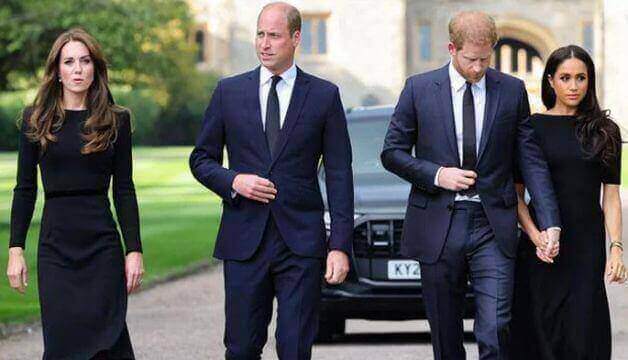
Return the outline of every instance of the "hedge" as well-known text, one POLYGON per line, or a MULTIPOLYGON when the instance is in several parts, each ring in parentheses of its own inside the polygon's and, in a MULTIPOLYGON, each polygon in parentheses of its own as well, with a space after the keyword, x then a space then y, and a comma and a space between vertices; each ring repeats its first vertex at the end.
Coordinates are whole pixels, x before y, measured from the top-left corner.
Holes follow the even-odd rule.
MULTIPOLYGON (((155 92, 150 89, 133 89, 123 86, 111 88, 117 103, 131 109, 134 131, 133 140, 135 145, 165 146, 174 145, 189 145, 193 144, 200 127, 204 110, 208 103, 216 81, 214 76, 208 74, 202 79, 204 91, 186 99, 174 98, 167 102, 179 104, 175 106, 160 105, 155 92)), ((0 93, 0 151, 13 151, 17 149, 18 129, 16 125, 24 105, 32 103, 36 90, 21 91, 0 93)))

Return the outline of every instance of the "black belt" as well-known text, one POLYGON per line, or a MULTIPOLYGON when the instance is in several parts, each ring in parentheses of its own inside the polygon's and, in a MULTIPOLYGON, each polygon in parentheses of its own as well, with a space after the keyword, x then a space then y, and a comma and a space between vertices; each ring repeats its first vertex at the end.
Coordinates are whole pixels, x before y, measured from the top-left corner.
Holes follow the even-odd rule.
POLYGON ((465 200, 461 200, 459 201, 455 201, 454 204, 454 209, 459 209, 478 210, 483 209, 483 207, 481 203, 476 201, 465 200))
POLYGON ((46 192, 45 195, 46 200, 54 198, 65 197, 88 196, 107 196, 108 189, 82 189, 80 190, 74 190, 56 191, 46 192))

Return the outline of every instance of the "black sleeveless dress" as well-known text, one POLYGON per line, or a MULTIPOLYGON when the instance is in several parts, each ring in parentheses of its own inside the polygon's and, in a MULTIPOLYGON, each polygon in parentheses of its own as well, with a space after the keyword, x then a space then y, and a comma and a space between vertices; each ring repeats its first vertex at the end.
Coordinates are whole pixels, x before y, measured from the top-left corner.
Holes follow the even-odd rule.
MULTIPOLYGON (((600 192, 602 184, 620 184, 620 152, 612 166, 606 166, 596 159, 587 159, 576 136, 575 129, 576 119, 572 116, 556 116, 536 114, 530 117, 536 136, 548 162, 559 207, 562 225, 559 254, 552 265, 542 262, 535 256, 535 246, 524 233, 520 241, 516 269, 512 327, 513 359, 536 359, 603 360, 611 358, 611 332, 609 308, 604 281, 606 258, 604 215, 600 205, 600 192)), ((534 208, 530 209, 534 219, 534 208)))
POLYGON ((88 111, 66 111, 64 123, 55 133, 58 141, 50 143, 42 155, 39 144, 28 141, 25 135, 26 125, 22 127, 18 156, 17 185, 14 190, 11 217, 11 234, 10 245, 23 247, 32 216, 37 193, 37 164, 40 169, 45 195, 38 251, 38 277, 44 345, 43 359, 88 359, 103 351, 111 359, 135 359, 126 324, 127 296, 124 269, 124 253, 117 228, 112 216, 108 195, 109 183, 113 177, 113 197, 127 252, 141 251, 137 203, 132 178, 131 135, 129 114, 125 111, 117 116, 119 129, 115 143, 105 151, 84 155, 80 152, 84 142, 80 135, 83 122, 87 119, 88 111))

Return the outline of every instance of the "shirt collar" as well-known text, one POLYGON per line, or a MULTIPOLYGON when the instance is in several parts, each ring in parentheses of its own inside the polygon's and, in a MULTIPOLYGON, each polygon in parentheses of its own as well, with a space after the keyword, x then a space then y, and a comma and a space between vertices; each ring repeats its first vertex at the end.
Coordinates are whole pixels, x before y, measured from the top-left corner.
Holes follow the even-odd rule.
MULTIPOLYGON (((297 75, 297 70, 296 65, 293 61, 293 65, 280 75, 283 81, 285 81, 289 86, 293 85, 297 75)), ((272 72, 262 65, 260 68, 260 86, 264 85, 269 82, 274 75, 272 72)))
MULTIPOLYGON (((456 70, 451 61, 450 61, 448 69, 450 78, 451 86, 455 92, 462 90, 466 85, 466 79, 456 70)), ((484 75, 479 82, 473 84, 473 86, 481 90, 485 90, 486 84, 486 75, 484 75)))

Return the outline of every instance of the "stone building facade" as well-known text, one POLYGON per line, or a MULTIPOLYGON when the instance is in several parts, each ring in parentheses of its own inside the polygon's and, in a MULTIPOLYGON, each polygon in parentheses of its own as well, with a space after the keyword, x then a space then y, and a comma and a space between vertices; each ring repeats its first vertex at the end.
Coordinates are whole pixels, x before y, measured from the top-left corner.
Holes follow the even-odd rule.
MULTIPOLYGON (((305 70, 333 81, 340 86, 344 103, 346 107, 394 103, 407 76, 442 66, 449 61, 447 24, 452 15, 461 10, 482 10, 495 18, 500 38, 493 59, 493 67, 526 80, 533 110, 543 110, 540 98, 540 82, 544 62, 553 49, 566 44, 577 44, 587 49, 593 56, 598 68, 598 91, 604 105, 611 108, 618 121, 628 124, 628 107, 623 100, 618 74, 628 75, 624 69, 628 55, 622 43, 628 31, 628 1, 618 0, 437 0, 292 0, 291 3, 300 9, 303 19, 303 40, 297 56, 297 64, 305 70)), ((253 45, 257 16, 261 7, 269 0, 188 0, 196 17, 197 29, 194 40, 199 44, 199 67, 219 72, 225 76, 242 72, 252 68, 258 64, 253 45)))

